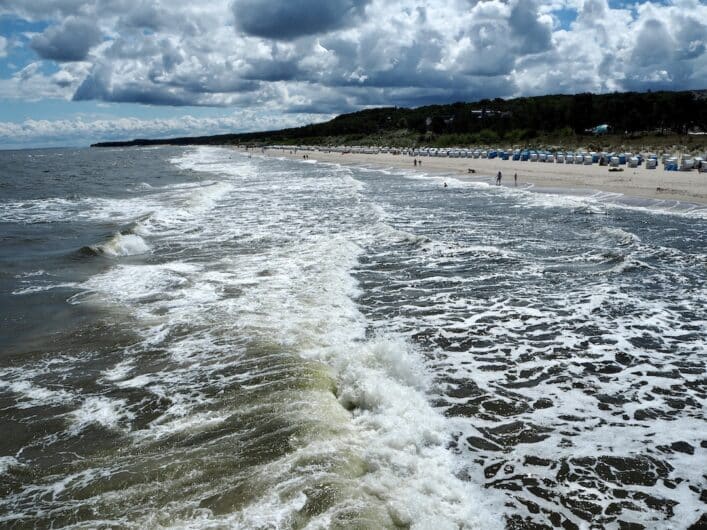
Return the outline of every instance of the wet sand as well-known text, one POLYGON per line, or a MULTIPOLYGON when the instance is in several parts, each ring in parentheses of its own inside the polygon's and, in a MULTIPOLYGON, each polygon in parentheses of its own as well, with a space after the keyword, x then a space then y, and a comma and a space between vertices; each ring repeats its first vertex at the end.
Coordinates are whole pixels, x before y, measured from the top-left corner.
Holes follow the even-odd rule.
MULTIPOLYGON (((624 166, 622 172, 610 172, 606 166, 533 162, 492 159, 421 157, 422 165, 414 166, 412 157, 406 155, 342 153, 329 153, 318 151, 299 151, 295 154, 285 150, 267 149, 265 155, 301 159, 306 153, 310 160, 386 168, 402 168, 420 173, 453 175, 460 180, 493 182, 498 171, 502 171, 502 186, 514 186, 514 173, 518 173, 518 186, 530 186, 543 189, 592 190, 621 194, 630 197, 661 199, 707 205, 707 173, 699 173, 695 170, 688 172, 665 172, 660 164, 657 169, 649 170, 644 167, 632 168, 624 166), (473 169, 475 173, 470 173, 468 169, 473 169)), ((259 149, 256 153, 262 154, 259 149)))

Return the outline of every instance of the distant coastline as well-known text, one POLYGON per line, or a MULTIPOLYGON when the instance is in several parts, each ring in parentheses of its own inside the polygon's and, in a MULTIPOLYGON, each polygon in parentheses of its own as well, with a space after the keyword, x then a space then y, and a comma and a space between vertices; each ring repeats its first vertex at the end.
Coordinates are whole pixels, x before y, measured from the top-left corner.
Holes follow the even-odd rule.
POLYGON ((94 143, 91 147, 120 147, 166 145, 237 145, 260 146, 276 144, 297 145, 339 145, 418 147, 437 147, 490 146, 505 148, 576 149, 641 152, 646 151, 705 153, 707 147, 707 90, 695 91, 634 93, 554 95, 509 99, 480 100, 476 102, 406 108, 398 107, 376 108, 341 115, 327 122, 279 130, 157 139, 140 138, 126 141, 109 141, 94 143))
POLYGON ((327 122, 282 130, 159 139, 141 139, 95 143, 91 147, 138 147, 165 145, 224 146, 258 150, 274 156, 302 157, 301 148, 320 161, 406 168, 414 171, 457 175, 460 179, 489 180, 500 171, 506 175, 505 185, 518 173, 521 185, 548 188, 596 190, 636 197, 707 204, 707 175, 697 171, 665 171, 661 162, 656 169, 647 169, 645 165, 617 168, 612 172, 597 164, 554 163, 558 153, 573 151, 582 153, 601 152, 608 154, 631 153, 657 157, 662 162, 671 156, 681 158, 707 159, 707 90, 675 92, 558 95, 429 106, 410 109, 397 107, 370 109, 339 116, 327 122), (537 163, 469 156, 468 149, 495 149, 504 150, 533 149, 553 155, 552 163, 537 163), (464 148, 467 152, 463 157, 441 156, 420 157, 422 165, 414 164, 410 151, 445 150, 449 148, 464 148), (362 152, 360 148, 344 149, 345 153, 329 152, 324 146, 356 146, 370 148, 362 152))

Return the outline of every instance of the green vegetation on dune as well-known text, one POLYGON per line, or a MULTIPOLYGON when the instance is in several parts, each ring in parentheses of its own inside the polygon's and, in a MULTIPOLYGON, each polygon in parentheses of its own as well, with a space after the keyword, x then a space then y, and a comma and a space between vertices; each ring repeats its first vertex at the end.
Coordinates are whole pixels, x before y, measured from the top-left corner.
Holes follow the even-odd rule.
POLYGON ((397 107, 374 108, 338 116, 328 122, 275 131, 155 140, 134 140, 130 142, 103 142, 97 146, 175 144, 179 145, 202 144, 370 145, 412 146, 423 145, 435 147, 488 144, 551 146, 593 146, 597 148, 645 145, 668 148, 677 145, 687 149, 704 149, 707 145, 707 136, 688 136, 688 130, 707 131, 707 91, 686 91, 682 92, 666 92, 558 95, 487 100, 470 103, 425 106, 412 109, 397 107), (600 124, 609 125, 609 134, 596 136, 587 131, 600 124))

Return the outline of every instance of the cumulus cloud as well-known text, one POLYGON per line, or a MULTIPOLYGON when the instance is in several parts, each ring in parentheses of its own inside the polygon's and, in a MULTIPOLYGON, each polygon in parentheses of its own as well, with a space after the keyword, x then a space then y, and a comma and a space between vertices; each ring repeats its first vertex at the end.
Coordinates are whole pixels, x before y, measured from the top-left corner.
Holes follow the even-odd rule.
POLYGON ((237 28, 246 34, 276 40, 289 40, 306 35, 313 35, 352 25, 361 17, 368 0, 301 0, 296 2, 291 0, 271 0, 264 2, 258 0, 234 0, 233 11, 237 28))
POLYGON ((643 24, 637 34, 636 43, 633 49, 631 56, 632 61, 639 66, 647 66, 664 63, 671 60, 675 51, 675 44, 665 24, 659 20, 653 19, 648 19, 643 24))
POLYGON ((551 45, 552 21, 551 17, 544 15, 539 15, 537 2, 533 0, 524 0, 516 3, 510 13, 509 22, 511 33, 518 43, 517 52, 523 54, 530 54, 542 52, 550 49, 551 45))
POLYGON ((44 19, 47 17, 56 18, 61 18, 79 13, 87 3, 83 0, 0 0, 0 14, 6 14, 17 15, 31 20, 44 19))
POLYGON ((50 27, 42 33, 32 38, 30 46, 43 58, 59 62, 82 61, 86 58, 91 47, 99 43, 101 39, 101 34, 95 22, 86 18, 69 17, 59 25, 50 27))
POLYGON ((0 36, 0 57, 5 57, 7 54, 7 39, 4 37, 0 36))
POLYGON ((32 62, 17 72, 9 78, 4 79, 0 78, 0 99, 10 100, 15 99, 22 99, 32 101, 37 101, 43 99, 70 99, 80 82, 86 75, 90 66, 86 63, 64 63, 57 72, 50 75, 44 75, 41 62, 32 62))
POLYGON ((707 88, 707 5, 699 0, 683 0, 671 2, 610 3, 606 0, 293 0, 214 0, 207 2, 171 0, 0 0, 0 14, 46 23, 48 28, 39 34, 12 38, 13 46, 31 46, 44 61, 21 65, 17 73, 0 81, 0 98, 31 98, 46 97, 173 106, 204 106, 265 109, 271 115, 332 114, 378 105, 415 105, 462 100, 562 92, 707 88))

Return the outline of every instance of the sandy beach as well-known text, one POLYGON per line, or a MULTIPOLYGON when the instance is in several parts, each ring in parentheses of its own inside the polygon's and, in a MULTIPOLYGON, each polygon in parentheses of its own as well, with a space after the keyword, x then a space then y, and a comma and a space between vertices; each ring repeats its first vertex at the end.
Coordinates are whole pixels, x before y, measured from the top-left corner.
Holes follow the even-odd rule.
POLYGON ((660 165, 657 169, 649 170, 644 167, 632 168, 624 166, 622 172, 610 172, 606 166, 513 161, 509 160, 490 159, 423 157, 421 166, 414 166, 412 157, 405 155, 382 154, 332 153, 317 151, 298 151, 292 154, 287 150, 266 149, 263 154, 298 159, 307 154, 311 160, 344 164, 402 168, 420 173, 453 175, 460 180, 493 182, 498 170, 502 171, 502 186, 514 186, 514 173, 518 173, 518 186, 546 189, 558 189, 593 190, 620 194, 631 197, 672 200, 707 205, 707 174, 694 171, 687 172, 664 171, 660 165), (469 169, 476 171, 471 175, 469 169))

